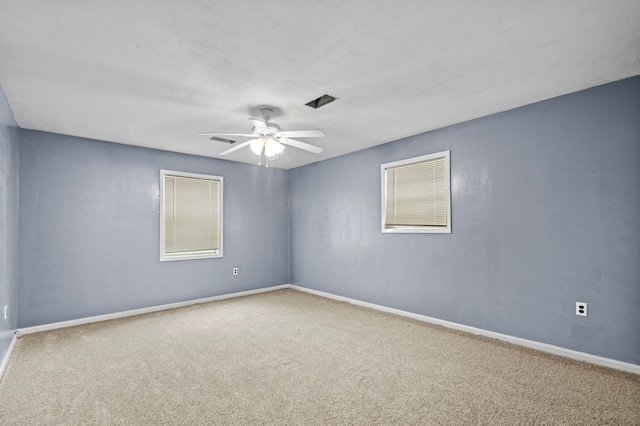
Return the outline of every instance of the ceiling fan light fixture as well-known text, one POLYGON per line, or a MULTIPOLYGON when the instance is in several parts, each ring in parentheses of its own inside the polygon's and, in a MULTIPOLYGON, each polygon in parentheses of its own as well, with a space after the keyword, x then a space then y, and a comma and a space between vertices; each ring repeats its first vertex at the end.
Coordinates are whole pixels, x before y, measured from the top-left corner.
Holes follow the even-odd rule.
POLYGON ((252 151, 257 155, 261 155, 262 151, 264 147, 264 141, 261 139, 256 139, 252 141, 251 140, 250 147, 251 151, 252 151))
POLYGON ((262 138, 253 140, 250 144, 250 149, 257 155, 261 155, 263 152, 266 157, 271 157, 279 154, 283 152, 285 146, 276 140, 270 137, 266 138, 262 138))
POLYGON ((279 142, 272 138, 267 138, 264 143, 265 149, 264 154, 265 152, 265 156, 270 157, 282 153, 285 147, 279 142))

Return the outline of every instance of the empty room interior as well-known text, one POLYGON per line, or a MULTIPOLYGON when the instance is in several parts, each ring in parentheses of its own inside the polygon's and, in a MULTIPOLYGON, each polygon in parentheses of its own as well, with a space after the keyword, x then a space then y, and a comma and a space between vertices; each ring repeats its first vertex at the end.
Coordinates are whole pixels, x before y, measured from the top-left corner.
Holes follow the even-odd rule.
POLYGON ((302 2, 296 1, 64 2, 0 0, 0 424, 640 424, 640 4, 637 0, 429 2, 302 2))

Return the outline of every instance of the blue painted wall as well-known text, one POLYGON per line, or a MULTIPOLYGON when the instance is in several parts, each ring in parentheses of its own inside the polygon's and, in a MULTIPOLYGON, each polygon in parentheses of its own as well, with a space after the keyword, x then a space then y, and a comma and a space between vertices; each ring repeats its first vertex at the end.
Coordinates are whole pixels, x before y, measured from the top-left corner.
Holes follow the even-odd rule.
POLYGON ((640 77, 635 77, 350 154, 290 171, 291 282, 301 286, 627 362, 640 364, 640 133, 640 77), (451 149, 453 234, 381 234, 380 229, 380 164, 451 149), (576 301, 589 303, 589 316, 585 318, 574 315, 576 301))
POLYGON ((640 365, 640 215, 640 76, 372 148, 360 152, 287 171, 33 131, 18 130, 3 93, 0 98, 2 226, 0 245, 2 253, 1 297, 13 304, 8 321, 1 322, 0 357, 6 352, 13 329, 292 282, 302 286, 640 365), (159 229, 159 168, 225 176, 225 258, 162 263, 158 262, 159 229), (452 173, 453 234, 380 234, 380 163, 451 149, 452 173), (576 301, 589 303, 588 318, 574 315, 576 301), (18 237, 18 168, 20 196, 19 259, 16 253, 18 237), (231 268, 240 267, 240 276, 232 277, 231 268))
POLYGON ((288 282, 288 172, 281 170, 41 132, 20 130, 20 278, 18 327, 25 327, 271 286, 288 282), (165 262, 159 262, 159 169, 224 176, 224 258, 165 262), (239 276, 232 276, 232 267, 239 267, 239 276))
POLYGON ((17 326, 18 292, 18 187, 19 153, 19 130, 3 90, 0 86, 0 364, 7 354, 17 326), (4 319, 4 306, 8 306, 8 319, 4 319))

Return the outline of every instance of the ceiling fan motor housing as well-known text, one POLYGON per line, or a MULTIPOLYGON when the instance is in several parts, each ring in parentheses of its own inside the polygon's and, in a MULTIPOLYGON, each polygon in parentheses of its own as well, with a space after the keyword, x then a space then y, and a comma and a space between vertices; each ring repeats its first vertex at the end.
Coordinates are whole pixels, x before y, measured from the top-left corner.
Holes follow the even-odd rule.
POLYGON ((269 132, 260 131, 254 127, 253 128, 253 133, 262 136, 269 136, 281 131, 281 128, 278 124, 270 122, 265 122, 266 126, 269 131, 269 132))

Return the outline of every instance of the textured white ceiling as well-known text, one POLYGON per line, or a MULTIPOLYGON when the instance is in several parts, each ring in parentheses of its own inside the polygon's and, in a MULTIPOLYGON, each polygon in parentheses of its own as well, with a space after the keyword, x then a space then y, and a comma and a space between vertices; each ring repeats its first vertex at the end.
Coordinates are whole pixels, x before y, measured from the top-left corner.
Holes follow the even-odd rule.
MULTIPOLYGON (((279 113, 273 120, 287 130, 321 128, 328 137, 301 140, 321 146, 326 150, 318 155, 288 147, 272 167, 291 168, 612 81, 640 74, 640 0, 438 1, 419 0, 396 2, 378 0, 162 1, 28 1, 0 0, 0 81, 20 127, 213 157, 230 146, 196 135, 201 132, 247 133, 252 129, 247 117, 260 117, 259 106, 270 105, 279 113), (340 99, 316 111, 303 104, 325 93, 340 99)), ((258 158, 246 148, 223 158, 252 164, 258 158)))

